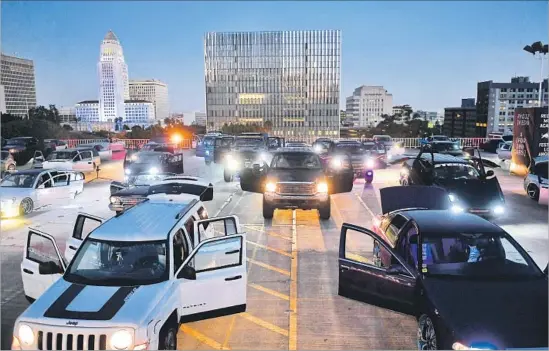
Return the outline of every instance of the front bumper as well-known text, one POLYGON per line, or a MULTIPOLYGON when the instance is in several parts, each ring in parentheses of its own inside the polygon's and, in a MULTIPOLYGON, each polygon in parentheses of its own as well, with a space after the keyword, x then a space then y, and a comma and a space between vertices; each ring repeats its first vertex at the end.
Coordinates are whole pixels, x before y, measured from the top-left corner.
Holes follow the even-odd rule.
POLYGON ((0 217, 5 218, 11 218, 19 216, 19 204, 14 201, 1 200, 3 201, 0 204, 0 217))
POLYGON ((326 193, 318 193, 314 195, 300 195, 296 194, 288 195, 284 195, 273 192, 264 192, 264 198, 267 203, 275 208, 286 209, 295 208, 307 210, 312 209, 317 209, 322 206, 326 205, 327 202, 329 202, 329 195, 326 193))

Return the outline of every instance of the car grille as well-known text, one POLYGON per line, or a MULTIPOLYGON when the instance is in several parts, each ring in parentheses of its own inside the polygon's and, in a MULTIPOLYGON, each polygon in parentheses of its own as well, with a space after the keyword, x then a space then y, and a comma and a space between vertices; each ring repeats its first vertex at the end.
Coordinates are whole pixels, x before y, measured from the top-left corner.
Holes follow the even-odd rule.
POLYGON ((277 193, 284 195, 314 195, 316 192, 315 183, 309 182, 299 182, 291 183, 277 183, 277 193))
POLYGON ((137 196, 133 196, 131 197, 120 197, 120 199, 122 203, 122 205, 127 206, 131 206, 135 205, 140 202, 144 201, 147 198, 145 197, 137 196))
POLYGON ((82 334, 62 333, 38 331, 37 346, 38 350, 106 350, 107 338, 106 334, 92 334, 86 333, 82 334))

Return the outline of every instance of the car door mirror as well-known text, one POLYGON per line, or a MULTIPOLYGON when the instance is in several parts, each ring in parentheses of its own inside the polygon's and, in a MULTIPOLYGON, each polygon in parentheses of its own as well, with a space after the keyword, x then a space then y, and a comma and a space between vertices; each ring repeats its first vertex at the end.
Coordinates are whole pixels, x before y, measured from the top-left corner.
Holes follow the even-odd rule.
POLYGON ((183 267, 178 275, 178 278, 183 279, 192 280, 196 280, 196 271, 193 267, 188 264, 183 267))
POLYGON ((386 269, 386 273, 389 275, 397 275, 402 274, 407 275, 409 274, 403 266, 399 264, 393 264, 386 269))
POLYGON ((41 262, 39 265, 39 274, 43 275, 60 274, 64 273, 63 268, 61 267, 56 263, 52 261, 48 261, 46 262, 41 262))
POLYGON ((45 184, 41 184, 36 188, 39 189, 45 189, 45 184))
POLYGON ((493 174, 495 174, 493 170, 488 170, 486 173, 486 177, 491 177, 495 175, 493 174))

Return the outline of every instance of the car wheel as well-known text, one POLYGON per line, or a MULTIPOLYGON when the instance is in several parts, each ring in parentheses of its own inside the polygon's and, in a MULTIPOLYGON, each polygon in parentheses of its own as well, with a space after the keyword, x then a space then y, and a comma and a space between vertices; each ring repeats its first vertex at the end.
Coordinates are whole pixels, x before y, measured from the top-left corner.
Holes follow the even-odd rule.
POLYGON ((403 178, 405 179, 402 179, 400 183, 401 183, 402 186, 407 186, 409 185, 409 181, 408 178, 403 178))
POLYGON ((329 198, 327 202, 327 203, 323 205, 320 206, 318 210, 320 218, 323 220, 326 220, 330 219, 331 215, 331 202, 329 198))
POLYGON ((274 215, 274 207, 272 206, 263 198, 263 215, 264 219, 272 219, 274 215))
POLYGON ((159 350, 177 350, 177 327, 174 323, 170 323, 162 328, 159 337, 159 350))
POLYGON ((33 203, 32 199, 28 198, 26 198, 22 200, 20 204, 20 215, 26 215, 30 214, 33 210, 33 203))
POLYGON ((539 189, 536 185, 532 184, 530 184, 527 188, 527 193, 530 198, 536 201, 540 200, 539 199, 539 189))
POLYGON ((418 320, 417 341, 419 350, 438 350, 437 338, 434 324, 430 317, 423 313, 418 320))
POLYGON ((16 168, 17 167, 13 164, 9 164, 7 169, 9 170, 7 171, 14 171, 16 168))
POLYGON ((224 171, 224 181, 227 182, 231 182, 233 178, 232 174, 228 172, 225 169, 224 171))

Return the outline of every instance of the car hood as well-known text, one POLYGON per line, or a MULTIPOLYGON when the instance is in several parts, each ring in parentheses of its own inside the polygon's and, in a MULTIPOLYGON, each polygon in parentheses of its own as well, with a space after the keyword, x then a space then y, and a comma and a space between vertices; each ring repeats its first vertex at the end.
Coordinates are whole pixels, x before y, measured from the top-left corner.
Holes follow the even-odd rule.
POLYGON ((20 320, 39 321, 41 324, 67 326, 69 321, 78 323, 78 326, 121 326, 146 324, 146 318, 165 296, 173 283, 169 281, 156 284, 130 287, 83 285, 69 282, 62 278, 55 283, 21 315, 20 320))
POLYGON ((113 196, 131 196, 140 195, 145 196, 147 195, 149 190, 149 186, 138 186, 136 187, 131 187, 122 189, 113 194, 113 196))
POLYGON ((30 197, 33 198, 34 188, 26 188, 4 187, 0 187, 0 191, 2 195, 2 199, 10 199, 15 197, 18 201, 26 197, 30 197))
POLYGON ((130 170, 132 174, 147 173, 152 167, 156 167, 160 173, 163 169, 162 164, 158 163, 131 163, 125 168, 130 170))
POLYGON ((320 169, 316 170, 304 169, 283 169, 285 170, 270 169, 268 173, 268 179, 274 179, 279 182, 313 182, 320 178, 324 178, 324 172, 320 169))
POLYGON ((491 179, 456 180, 451 179, 437 180, 436 184, 444 188, 450 193, 454 194, 460 202, 467 206, 484 208, 492 206, 495 204, 501 204, 503 201, 503 195, 496 177, 491 179))
POLYGON ((439 314, 446 324, 455 334, 455 340, 468 345, 475 343, 488 343, 499 349, 512 348, 547 347, 548 343, 547 337, 548 323, 548 299, 547 278, 521 281, 479 281, 461 280, 449 278, 433 278, 427 277, 423 281, 427 296, 433 303, 439 314))

